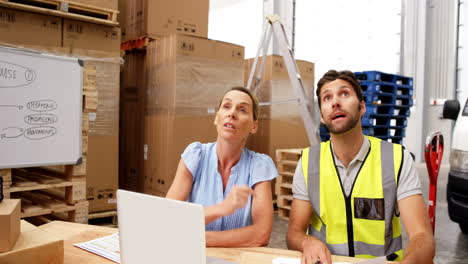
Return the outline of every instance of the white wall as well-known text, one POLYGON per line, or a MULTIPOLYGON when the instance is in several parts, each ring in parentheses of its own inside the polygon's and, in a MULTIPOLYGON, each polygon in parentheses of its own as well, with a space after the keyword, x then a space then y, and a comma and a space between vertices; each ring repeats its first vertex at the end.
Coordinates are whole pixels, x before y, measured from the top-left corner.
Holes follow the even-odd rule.
POLYGON ((443 104, 433 104, 434 100, 441 102, 445 99, 454 99, 455 93, 456 59, 457 0, 405 0, 405 14, 406 18, 405 46, 403 56, 403 70, 405 74, 415 74, 415 105, 412 111, 412 116, 409 121, 405 143, 408 149, 415 152, 418 161, 424 161, 423 152, 426 137, 434 132, 443 132, 445 149, 442 163, 447 163, 450 153, 452 126, 452 121, 440 119, 443 104))
POLYGON ((456 98, 460 101, 462 108, 467 100, 468 94, 468 52, 465 50, 468 46, 468 30, 466 27, 466 23, 468 23, 468 2, 464 0, 460 0, 460 18, 459 33, 458 66, 458 98, 456 98))
POLYGON ((244 46, 245 48, 245 57, 248 58, 255 57, 260 40, 262 31, 263 19, 263 0, 210 0, 209 24, 208 33, 208 37, 211 39, 219 40, 244 46))
POLYGON ((330 69, 358 71, 377 70, 392 73, 398 73, 400 61, 401 1, 363 0, 340 0, 326 1, 296 0, 297 7, 296 12, 296 58, 316 62, 316 73, 317 79, 330 69))

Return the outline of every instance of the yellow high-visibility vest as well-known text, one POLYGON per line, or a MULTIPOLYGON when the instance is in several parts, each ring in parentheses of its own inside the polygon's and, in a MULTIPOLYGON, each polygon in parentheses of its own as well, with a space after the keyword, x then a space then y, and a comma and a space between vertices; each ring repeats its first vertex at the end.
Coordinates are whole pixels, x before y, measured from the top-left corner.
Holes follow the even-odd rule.
POLYGON ((370 148, 357 174, 351 190, 348 197, 345 193, 336 166, 331 147, 331 140, 303 150, 302 159, 302 166, 311 204, 314 212, 310 221, 309 234, 318 238, 327 245, 332 254, 366 258, 371 258, 379 256, 386 256, 391 260, 402 260, 402 247, 401 232, 397 202, 397 186, 403 160, 403 147, 398 144, 393 144, 373 137, 365 136, 370 142, 370 148))

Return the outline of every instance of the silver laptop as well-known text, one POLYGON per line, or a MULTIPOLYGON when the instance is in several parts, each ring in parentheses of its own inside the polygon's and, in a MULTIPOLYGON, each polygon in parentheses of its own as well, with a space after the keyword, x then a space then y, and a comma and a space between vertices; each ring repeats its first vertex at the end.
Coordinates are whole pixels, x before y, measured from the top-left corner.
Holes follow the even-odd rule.
POLYGON ((182 264, 188 263, 193 264, 206 264, 207 260, 205 254, 205 233, 204 210, 201 205, 132 192, 121 190, 117 190, 117 200, 120 240, 120 246, 121 264, 167 263, 182 264))

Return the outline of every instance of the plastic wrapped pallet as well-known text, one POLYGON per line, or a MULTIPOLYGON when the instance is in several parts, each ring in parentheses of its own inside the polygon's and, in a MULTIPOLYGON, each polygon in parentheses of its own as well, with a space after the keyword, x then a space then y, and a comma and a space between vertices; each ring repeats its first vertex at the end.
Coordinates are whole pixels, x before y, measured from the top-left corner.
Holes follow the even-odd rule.
POLYGON ((145 192, 163 196, 170 186, 183 150, 192 142, 214 142, 217 136, 214 119, 217 106, 225 91, 232 87, 243 85, 244 48, 238 45, 201 38, 182 35, 173 35, 156 40, 148 45, 148 86, 146 94, 147 98, 145 117, 144 158, 145 192))

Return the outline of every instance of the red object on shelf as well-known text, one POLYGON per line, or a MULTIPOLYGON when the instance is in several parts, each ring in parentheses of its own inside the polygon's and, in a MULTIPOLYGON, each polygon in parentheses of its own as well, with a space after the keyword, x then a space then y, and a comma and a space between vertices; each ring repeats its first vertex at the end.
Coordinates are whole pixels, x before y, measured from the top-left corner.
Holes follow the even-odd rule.
POLYGON ((146 47, 151 40, 149 37, 144 36, 136 39, 126 41, 121 43, 121 49, 122 51, 126 51, 134 49, 142 49, 146 47))
POLYGON ((441 164, 443 153, 444 146, 443 139, 443 135, 439 131, 427 137, 425 149, 425 158, 426 166, 428 171, 430 187, 429 185, 429 206, 428 210, 429 216, 431 223, 433 232, 435 232, 435 214, 437 190, 437 180, 441 164))

